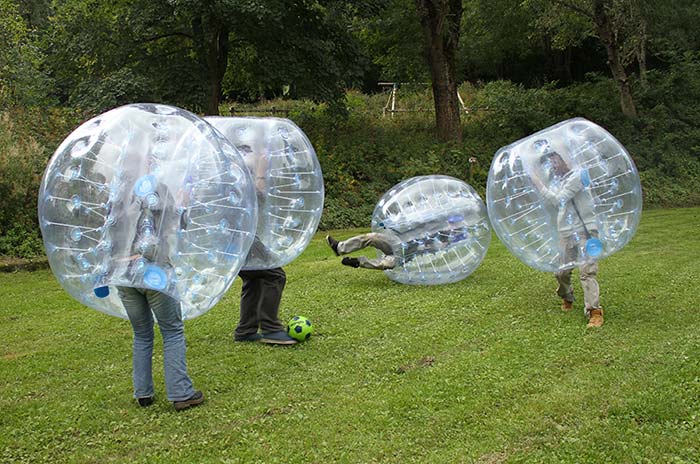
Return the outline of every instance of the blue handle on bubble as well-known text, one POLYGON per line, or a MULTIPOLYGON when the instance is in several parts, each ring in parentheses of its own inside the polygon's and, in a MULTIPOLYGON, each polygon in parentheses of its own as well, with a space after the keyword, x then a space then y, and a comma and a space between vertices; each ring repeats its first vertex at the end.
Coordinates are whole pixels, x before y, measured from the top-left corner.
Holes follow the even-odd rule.
POLYGON ((600 256, 603 250, 603 244, 598 238, 592 237, 586 241, 585 250, 586 248, 586 254, 591 257, 596 257, 600 256))
POLYGON ((100 298, 105 298, 110 295, 109 294, 109 287, 108 286, 104 286, 100 287, 94 288, 94 292, 97 297, 100 298))
POLYGON ((588 169, 583 169, 580 174, 580 176, 581 182, 584 187, 588 187, 591 183, 590 175, 588 169))
POLYGON ((140 197, 144 197, 154 192, 156 187, 157 183, 155 176, 151 175, 144 175, 137 180, 135 184, 133 189, 135 194, 140 197))
POLYGON ((168 279, 167 275, 163 269, 158 266, 154 265, 148 265, 144 272, 143 279, 144 285, 148 288, 155 290, 163 290, 167 287, 168 283, 168 279))

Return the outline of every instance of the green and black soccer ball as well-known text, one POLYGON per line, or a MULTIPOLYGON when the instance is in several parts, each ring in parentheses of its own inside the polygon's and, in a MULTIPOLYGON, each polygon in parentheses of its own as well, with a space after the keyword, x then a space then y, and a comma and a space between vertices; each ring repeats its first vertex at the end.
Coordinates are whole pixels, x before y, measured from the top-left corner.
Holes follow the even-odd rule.
POLYGON ((306 317, 300 316, 293 316, 290 320, 287 326, 287 331, 290 336, 295 339, 299 341, 304 341, 308 339, 311 335, 313 331, 313 327, 310 321, 306 317))

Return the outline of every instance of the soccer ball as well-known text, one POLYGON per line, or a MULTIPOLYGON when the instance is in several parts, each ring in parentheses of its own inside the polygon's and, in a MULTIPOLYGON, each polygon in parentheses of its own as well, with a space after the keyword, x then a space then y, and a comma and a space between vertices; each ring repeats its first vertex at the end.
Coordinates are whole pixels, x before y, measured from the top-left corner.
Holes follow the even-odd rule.
POLYGON ((313 331, 313 327, 310 321, 306 318, 302 316, 294 316, 289 322, 287 326, 287 331, 290 336, 295 339, 299 341, 303 341, 308 339, 311 335, 313 331))

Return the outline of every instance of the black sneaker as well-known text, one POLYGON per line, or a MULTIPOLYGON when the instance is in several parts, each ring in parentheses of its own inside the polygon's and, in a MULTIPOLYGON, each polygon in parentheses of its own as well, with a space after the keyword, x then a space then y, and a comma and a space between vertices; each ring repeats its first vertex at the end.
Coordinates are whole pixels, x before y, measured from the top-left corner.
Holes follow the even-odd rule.
POLYGON ((338 244, 339 242, 329 235, 326 235, 326 240, 328 244, 335 254, 336 256, 340 256, 340 254, 338 251, 338 244))
POLYGON ((189 399, 178 401, 173 402, 174 408, 178 411, 184 410, 194 406, 196 406, 204 402, 204 394, 200 391, 196 391, 189 399))
POLYGON ((295 339, 288 335, 286 331, 277 331, 275 332, 263 333, 260 342, 267 344, 278 345, 290 345, 297 344, 298 340, 295 339))
POLYGON ((234 335, 234 341, 239 342, 257 342, 261 340, 262 336, 260 333, 255 333, 245 336, 240 336, 234 335))
POLYGON ((153 404, 155 400, 154 396, 150 396, 148 397, 143 397, 137 398, 137 401, 140 407, 147 407, 153 404))
POLYGON ((356 258, 346 257, 342 259, 341 263, 344 265, 349 266, 354 268, 358 268, 360 265, 359 259, 356 258))

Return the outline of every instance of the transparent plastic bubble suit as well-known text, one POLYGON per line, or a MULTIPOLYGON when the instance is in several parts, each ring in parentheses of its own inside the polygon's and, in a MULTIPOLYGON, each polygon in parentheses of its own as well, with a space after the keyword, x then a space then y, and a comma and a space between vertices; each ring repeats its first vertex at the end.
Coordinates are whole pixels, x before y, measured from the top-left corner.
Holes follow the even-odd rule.
POLYGON ((638 172, 630 156, 620 142, 600 126, 581 118, 575 118, 555 125, 498 150, 491 165, 487 186, 487 202, 490 221, 497 234, 511 252, 528 265, 541 271, 554 272, 601 259, 619 250, 628 243, 636 231, 642 210, 642 193, 638 172))
POLYGON ((275 118, 228 117, 207 117, 208 121, 236 146, 242 155, 254 181, 258 202, 258 220, 256 237, 243 270, 270 269, 283 266, 296 258, 307 246, 315 233, 323 211, 324 189, 321 168, 313 147, 303 132, 291 120, 275 118))
MULTIPOLYGON (((463 181, 448 176, 433 175, 414 177, 401 182, 384 194, 375 208, 372 219, 372 232, 387 234, 392 242, 393 253, 396 258, 396 267, 383 271, 391 280, 406 284, 435 285, 457 282, 467 277, 479 266, 487 251, 491 237, 485 205, 474 189, 463 181)), ((378 250, 378 257, 384 257, 378 250)))
POLYGON ((184 318, 193 318, 209 310, 230 286, 243 263, 253 241, 257 218, 257 207, 253 185, 242 158, 233 145, 201 118, 178 108, 152 104, 133 104, 112 110, 84 123, 64 140, 52 157, 45 172, 39 195, 39 221, 50 266, 64 289, 83 304, 108 314, 126 318, 126 313, 118 294, 118 286, 159 290, 180 301, 184 318))

